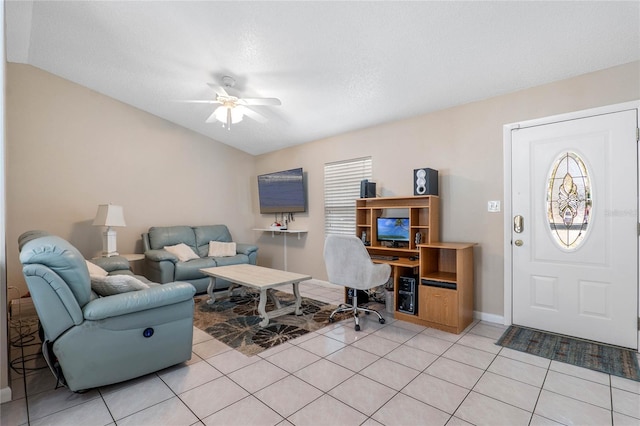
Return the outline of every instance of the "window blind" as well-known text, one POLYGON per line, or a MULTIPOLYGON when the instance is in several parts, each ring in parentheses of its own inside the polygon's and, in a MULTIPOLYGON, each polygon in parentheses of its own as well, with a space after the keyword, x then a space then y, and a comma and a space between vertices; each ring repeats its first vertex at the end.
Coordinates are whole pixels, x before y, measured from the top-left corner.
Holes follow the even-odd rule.
POLYGON ((355 199, 360 198, 360 184, 362 179, 372 179, 372 161, 370 157, 362 158, 330 163, 324 165, 325 234, 340 234, 355 235, 356 225, 355 199))

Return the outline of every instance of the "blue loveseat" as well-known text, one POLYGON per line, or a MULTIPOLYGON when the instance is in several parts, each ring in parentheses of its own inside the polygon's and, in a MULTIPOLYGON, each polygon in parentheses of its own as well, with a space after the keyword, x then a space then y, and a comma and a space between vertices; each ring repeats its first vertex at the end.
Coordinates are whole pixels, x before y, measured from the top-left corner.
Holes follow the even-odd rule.
MULTIPOLYGON (((197 294, 206 292, 210 279, 199 270, 205 268, 246 263, 256 265, 258 247, 252 244, 236 243, 236 254, 232 256, 216 257, 209 257, 209 241, 228 242, 233 242, 231 235, 226 225, 209 225, 207 226, 181 226, 151 227, 148 232, 142 234, 142 240, 145 257, 145 269, 147 278, 154 282, 163 283, 182 281, 191 283, 196 289, 197 294), (194 251, 199 258, 181 262, 178 257, 163 248, 167 246, 173 246, 184 243, 194 251)), ((225 289, 231 284, 227 280, 216 279, 214 291, 225 289)))

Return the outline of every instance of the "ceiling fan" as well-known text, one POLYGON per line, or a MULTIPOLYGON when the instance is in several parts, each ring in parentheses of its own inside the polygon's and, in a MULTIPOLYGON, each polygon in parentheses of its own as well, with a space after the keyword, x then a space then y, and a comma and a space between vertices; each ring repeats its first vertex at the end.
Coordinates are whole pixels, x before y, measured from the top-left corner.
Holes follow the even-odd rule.
POLYGON ((209 123, 216 121, 223 123, 223 126, 230 130, 232 124, 240 122, 245 115, 261 123, 265 123, 267 118, 250 107, 253 106, 276 106, 281 105, 281 101, 276 98, 241 98, 228 94, 227 89, 235 87, 235 79, 229 76, 224 76, 222 79, 223 87, 212 83, 206 83, 212 88, 216 94, 215 100, 188 100, 182 102, 197 103, 220 104, 207 119, 206 122, 209 123))

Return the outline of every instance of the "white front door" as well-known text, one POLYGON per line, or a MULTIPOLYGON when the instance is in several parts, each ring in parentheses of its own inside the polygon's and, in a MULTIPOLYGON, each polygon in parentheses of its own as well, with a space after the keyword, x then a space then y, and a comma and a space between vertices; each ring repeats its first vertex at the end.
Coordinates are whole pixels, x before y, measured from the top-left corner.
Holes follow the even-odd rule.
POLYGON ((512 320, 514 324, 626 347, 638 348, 638 177, 637 110, 629 110, 512 130, 512 192, 511 254, 512 258, 512 320))

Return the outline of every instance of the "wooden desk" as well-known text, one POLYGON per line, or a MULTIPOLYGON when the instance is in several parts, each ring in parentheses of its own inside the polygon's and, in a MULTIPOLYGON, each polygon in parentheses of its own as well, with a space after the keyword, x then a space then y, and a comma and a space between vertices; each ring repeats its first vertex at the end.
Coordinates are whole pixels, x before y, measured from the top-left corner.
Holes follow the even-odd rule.
POLYGON ((378 263, 380 264, 385 263, 390 265, 392 269, 391 275, 393 279, 394 295, 397 291, 398 285, 401 274, 403 269, 411 269, 411 274, 415 274, 417 277, 417 271, 414 269, 419 267, 419 260, 411 260, 407 257, 400 257, 396 260, 392 260, 372 259, 372 263, 378 263))
MULTIPOLYGON (((401 277, 403 270, 410 269, 410 275, 414 275, 417 277, 418 273, 415 269, 419 267, 419 260, 410 260, 409 257, 400 257, 396 260, 371 259, 373 263, 382 264, 389 264, 391 267, 391 277, 393 281, 393 294, 397 296, 400 275, 401 277)), ((348 288, 345 288, 345 303, 350 303, 348 292, 348 288)), ((397 303, 398 298, 394 296, 394 305, 393 312, 397 310, 397 303)))

